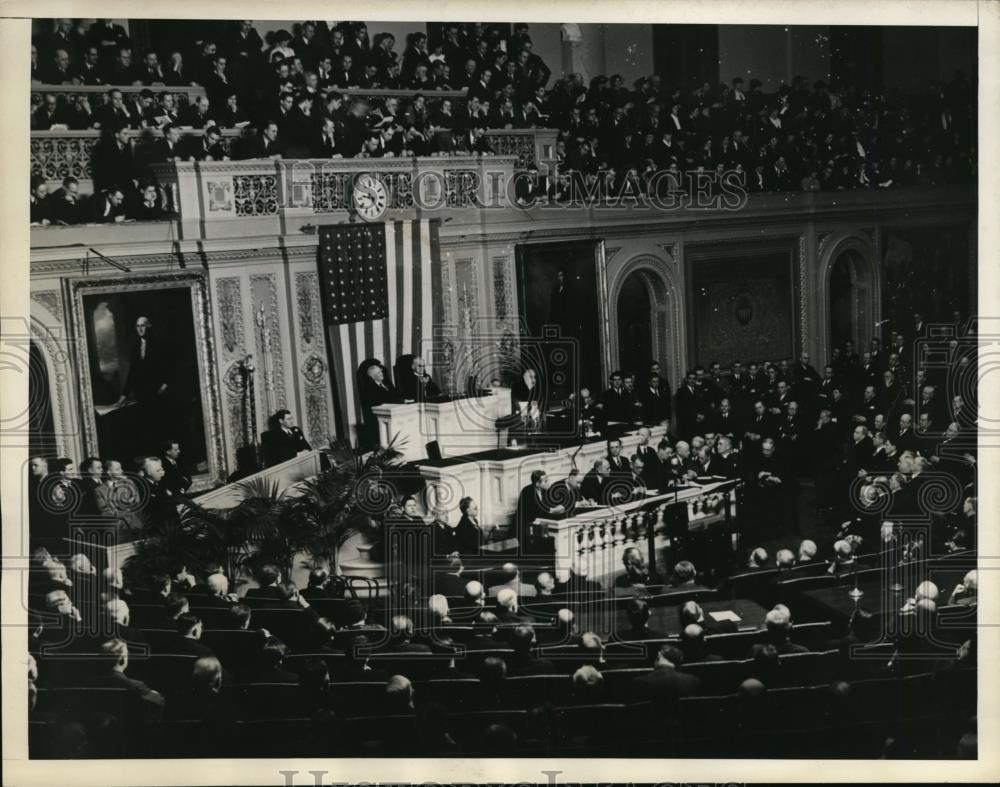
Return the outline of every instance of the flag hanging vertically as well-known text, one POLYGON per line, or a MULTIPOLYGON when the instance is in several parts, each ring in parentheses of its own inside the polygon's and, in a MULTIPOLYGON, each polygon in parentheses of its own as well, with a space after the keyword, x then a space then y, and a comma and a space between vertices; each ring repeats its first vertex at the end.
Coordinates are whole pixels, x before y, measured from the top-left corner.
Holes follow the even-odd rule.
POLYGON ((441 272, 439 242, 439 219, 430 220, 320 226, 319 231, 319 274, 323 299, 324 322, 327 332, 339 421, 337 433, 353 442, 358 438, 362 415, 357 376, 358 367, 368 358, 377 358, 389 371, 399 356, 411 353, 422 353, 429 364, 434 325, 441 323, 441 272))

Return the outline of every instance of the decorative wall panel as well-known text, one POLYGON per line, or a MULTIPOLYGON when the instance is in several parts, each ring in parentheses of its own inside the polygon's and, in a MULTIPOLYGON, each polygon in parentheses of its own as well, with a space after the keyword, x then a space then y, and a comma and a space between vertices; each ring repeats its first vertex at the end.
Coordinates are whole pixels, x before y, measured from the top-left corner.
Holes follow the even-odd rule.
POLYGON ((267 428, 267 419, 275 410, 287 407, 281 335, 282 320, 275 274, 256 274, 249 277, 252 296, 254 345, 255 349, 256 383, 257 404, 259 428, 267 428))

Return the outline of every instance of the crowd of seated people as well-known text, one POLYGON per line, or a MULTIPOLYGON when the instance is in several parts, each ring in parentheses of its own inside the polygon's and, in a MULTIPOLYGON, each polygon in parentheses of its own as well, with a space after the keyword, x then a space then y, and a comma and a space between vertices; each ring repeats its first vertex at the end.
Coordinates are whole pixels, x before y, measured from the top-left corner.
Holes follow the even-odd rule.
MULTIPOLYGON (((747 756, 750 737, 759 756, 793 756, 775 745, 774 733, 799 724, 814 734, 807 750, 827 755, 879 757, 897 724, 917 724, 920 731, 897 756, 963 756, 958 741, 974 734, 975 635, 936 639, 936 660, 906 661, 912 640, 880 641, 879 629, 858 615, 840 627, 792 618, 798 598, 775 603, 758 594, 763 617, 756 631, 738 630, 734 621, 712 617, 689 591, 614 599, 570 572, 532 569, 520 593, 505 583, 487 594, 491 570, 474 570, 460 596, 444 596, 432 586, 406 597, 355 599, 323 569, 315 569, 302 592, 272 564, 259 567, 254 587, 237 596, 219 564, 126 578, 112 565, 100 571, 82 554, 63 561, 41 548, 32 557, 29 676, 33 755, 55 757, 190 755, 432 755, 614 752, 663 752, 689 735, 710 737, 716 756, 747 756), (753 732, 734 720, 704 731, 701 716, 714 704, 714 714, 752 700, 756 707, 753 732), (916 694, 892 712, 877 705, 902 679, 916 694), (595 604, 615 611, 613 631, 596 630, 595 604), (853 713, 838 719, 835 706, 844 691, 854 694, 853 713), (851 659, 850 645, 871 648, 878 659, 851 659), (802 716, 788 719, 786 702, 798 700, 802 716), (935 704, 949 692, 947 719, 935 704), (868 735, 847 734, 847 724, 858 725, 868 735)), ((952 590, 924 582, 892 613, 935 621, 935 602, 976 605, 974 571, 952 590)))
POLYGON ((867 189, 973 182, 975 175, 975 88, 962 73, 918 96, 796 78, 773 94, 764 94, 760 81, 734 78, 730 84, 671 85, 658 75, 640 78, 630 88, 620 75, 594 77, 588 85, 577 73, 550 82, 551 70, 534 51, 527 24, 516 24, 509 36, 486 24, 445 24, 439 39, 415 31, 398 50, 394 36, 383 32, 370 41, 364 23, 305 22, 261 38, 249 20, 232 23, 232 29, 160 51, 136 52, 123 29, 103 19, 84 31, 72 20, 62 19, 33 45, 32 83, 66 90, 35 92, 31 109, 33 130, 100 129, 104 147, 134 147, 129 131, 157 140, 119 169, 94 161, 95 189, 148 179, 148 165, 154 161, 256 158, 363 158, 419 155, 488 154, 494 151, 485 129, 558 128, 558 179, 539 178, 538 194, 558 201, 575 200, 574 183, 601 194, 618 193, 628 178, 648 193, 684 189, 684 172, 714 175, 716 191, 728 171, 749 192, 867 189), (343 92, 352 88, 420 91, 414 94, 377 98, 343 92), (100 101, 72 91, 73 85, 108 85, 100 101), (210 129, 243 130, 236 141, 218 133, 208 140, 210 129), (189 101, 181 87, 205 88, 189 101), (462 96, 433 97, 437 90, 461 91, 462 96), (142 86, 126 101, 121 86, 142 86), (192 130, 181 143, 179 129, 192 130))
POLYGON ((65 549, 65 540, 70 534, 70 521, 74 518, 87 518, 113 524, 119 540, 130 540, 139 536, 149 518, 176 514, 178 505, 187 499, 193 479, 181 456, 181 444, 175 440, 166 439, 157 454, 130 460, 89 456, 76 463, 69 457, 32 456, 29 461, 28 492, 28 512, 33 544, 57 551, 65 549))
MULTIPOLYGON (((851 343, 836 350, 821 374, 808 359, 695 370, 672 397, 659 390, 661 369, 652 366, 639 384, 631 373, 616 374, 600 397, 578 396, 578 419, 606 436, 609 450, 589 479, 577 472, 556 495, 540 474, 540 500, 594 497, 595 476, 629 480, 623 488, 661 489, 723 477, 744 479, 741 564, 721 572, 690 554, 675 554, 666 577, 636 549, 624 550, 622 575, 607 586, 539 556, 492 564, 480 554, 475 500, 461 501, 465 529, 450 531, 443 511, 425 523, 411 499, 398 500, 397 517, 432 530, 439 567, 432 579, 413 577, 380 595, 358 596, 346 581, 316 567, 302 591, 276 565, 259 566, 251 584, 216 565, 174 566, 167 572, 136 574, 65 553, 65 541, 42 538, 52 499, 88 499, 160 498, 158 516, 176 509, 186 477, 164 480, 167 459, 178 459, 176 442, 143 464, 144 490, 111 495, 121 469, 98 461, 32 460, 31 684, 33 744, 48 756, 150 756, 168 750, 207 754, 244 753, 250 735, 259 754, 558 754, 643 752, 765 756, 966 757, 975 753, 975 664, 976 550, 976 415, 959 395, 940 402, 941 369, 909 368, 914 342, 927 339, 925 320, 915 314, 913 326, 891 326, 884 348, 877 339, 859 356, 851 343), (878 585, 846 620, 816 606, 809 588, 828 588, 842 595, 865 581, 878 585), (810 477, 815 485, 819 536, 801 537, 789 499, 810 477), (757 625, 744 631, 725 613, 738 601, 760 609, 757 625), (645 439, 632 457, 622 456, 620 430, 638 425, 645 439), (902 566, 920 566, 919 581, 882 594, 902 566), (931 471, 950 482, 955 494, 930 495, 922 490, 931 471), (670 426, 666 440, 650 446, 649 426, 670 426), (923 514, 929 526, 910 530, 914 512, 923 514), (67 646, 83 658, 65 659, 67 646)), ((975 362, 957 338, 937 340, 954 369, 975 362)))

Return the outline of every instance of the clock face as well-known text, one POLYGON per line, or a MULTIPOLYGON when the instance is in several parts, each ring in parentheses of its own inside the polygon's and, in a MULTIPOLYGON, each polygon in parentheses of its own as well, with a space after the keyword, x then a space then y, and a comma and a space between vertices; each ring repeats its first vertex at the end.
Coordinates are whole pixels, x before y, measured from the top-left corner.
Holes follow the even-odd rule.
POLYGON ((379 219, 383 214, 388 206, 388 196, 386 188, 383 182, 375 176, 365 173, 356 178, 353 193, 353 200, 355 208, 360 216, 367 221, 373 221, 379 219))

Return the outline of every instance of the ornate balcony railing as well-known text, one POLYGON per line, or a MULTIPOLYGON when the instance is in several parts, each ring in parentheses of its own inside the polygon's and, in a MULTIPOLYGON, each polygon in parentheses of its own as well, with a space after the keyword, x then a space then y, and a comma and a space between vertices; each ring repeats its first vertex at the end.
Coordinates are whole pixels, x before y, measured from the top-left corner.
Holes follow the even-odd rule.
MULTIPOLYGON (((100 139, 101 132, 96 130, 78 131, 32 131, 30 142, 31 173, 41 173, 49 183, 50 189, 58 188, 65 177, 71 176, 79 179, 82 193, 91 190, 93 149, 100 139)), ((150 129, 136 131, 130 141, 135 157, 142 162, 151 144, 162 138, 162 133, 150 129)), ((225 129, 223 133, 222 146, 229 153, 234 140, 238 140, 247 132, 243 129, 225 129)), ((180 130, 182 137, 200 137, 204 131, 197 129, 180 130)))
POLYGON ((400 158, 251 160, 220 162, 187 162, 155 164, 151 170, 167 195, 167 208, 179 218, 179 238, 231 237, 235 234, 284 234, 323 222, 353 220, 356 213, 355 188, 359 175, 366 174, 379 183, 381 195, 379 208, 389 218, 405 215, 446 216, 451 212, 502 206, 518 165, 514 156, 481 156, 477 155, 400 158))
MULTIPOLYGON (((86 192, 91 189, 92 173, 91 161, 94 147, 100 138, 101 132, 96 130, 78 131, 33 131, 30 139, 31 172, 41 172, 48 182, 50 189, 58 188, 65 177, 72 176, 81 181, 81 191, 86 192)), ((555 146, 557 131, 551 129, 487 130, 497 156, 515 156, 517 167, 522 169, 533 163, 539 166, 547 165, 551 176, 555 175, 555 146)), ((162 137, 160 132, 150 129, 135 131, 131 142, 136 159, 141 162, 145 160, 149 146, 162 137)), ((234 142, 254 133, 254 129, 224 129, 221 143, 228 156, 234 156, 234 142)), ((197 129, 181 129, 182 137, 200 137, 204 131, 197 129)))
MULTIPOLYGON (((174 94, 178 110, 184 110, 199 97, 207 95, 206 88, 196 85, 176 86, 154 85, 83 85, 63 84, 59 85, 33 84, 31 88, 32 107, 42 103, 46 95, 53 94, 66 103, 74 103, 78 97, 86 97, 92 109, 97 109, 108 102, 108 93, 112 90, 120 90, 127 105, 138 98, 141 92, 148 89, 157 94, 165 92, 174 94)), ((433 102, 445 98, 459 101, 465 98, 466 90, 434 90, 428 91, 401 89, 346 88, 338 91, 348 99, 363 99, 373 106, 380 106, 387 98, 395 98, 404 103, 420 95, 433 102)))

